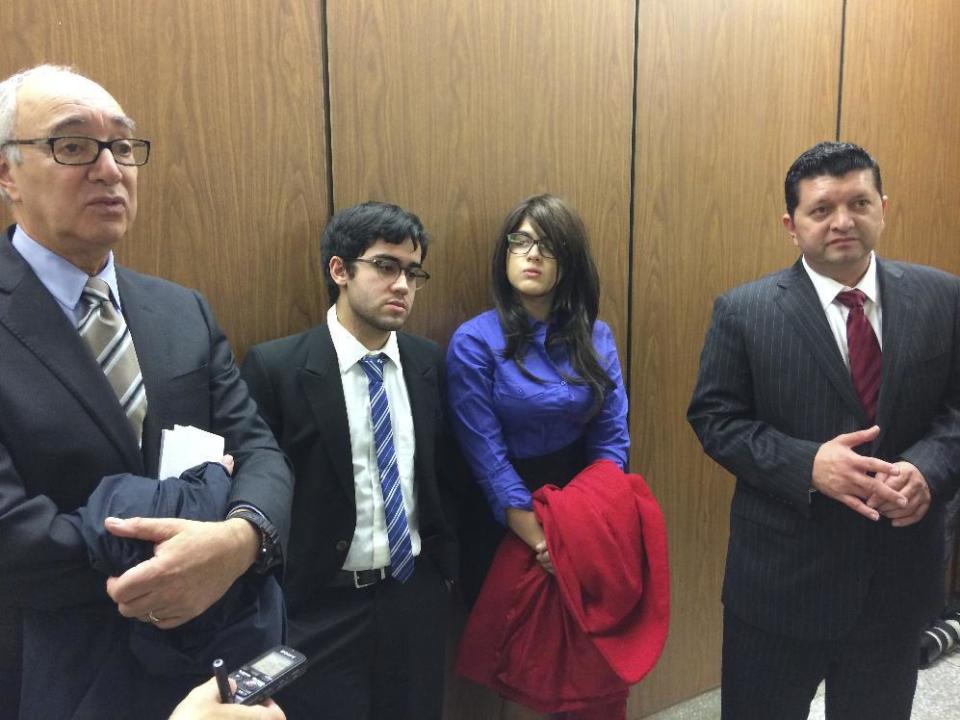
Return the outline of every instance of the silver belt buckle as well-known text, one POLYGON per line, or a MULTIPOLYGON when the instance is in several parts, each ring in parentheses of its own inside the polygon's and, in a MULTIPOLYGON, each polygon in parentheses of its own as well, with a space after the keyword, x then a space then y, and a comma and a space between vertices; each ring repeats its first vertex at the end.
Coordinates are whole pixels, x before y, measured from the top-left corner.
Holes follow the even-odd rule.
POLYGON ((359 579, 360 575, 360 571, 353 571, 354 585, 356 589, 361 589, 372 586, 380 580, 384 580, 386 576, 386 568, 380 568, 378 569, 373 569, 369 571, 362 571, 364 572, 379 573, 379 578, 367 583, 361 583, 359 579))

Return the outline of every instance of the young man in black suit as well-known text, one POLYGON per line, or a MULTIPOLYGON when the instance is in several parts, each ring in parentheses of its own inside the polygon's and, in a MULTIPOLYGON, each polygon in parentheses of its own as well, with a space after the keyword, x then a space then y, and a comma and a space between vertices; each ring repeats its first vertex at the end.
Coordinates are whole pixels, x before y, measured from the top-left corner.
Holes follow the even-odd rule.
POLYGON ((290 718, 425 720, 440 719, 443 694, 448 579, 453 578, 455 550, 451 520, 452 499, 444 420, 442 354, 435 342, 400 332, 428 275, 421 267, 430 241, 418 217, 392 204, 367 202, 333 216, 322 238, 322 261, 331 302, 325 323, 303 333, 253 347, 241 369, 262 414, 295 466, 296 483, 289 558, 284 583, 289 615, 290 643, 309 657, 309 671, 277 699, 290 718))
POLYGON ((919 630, 943 608, 943 504, 956 491, 960 460, 960 278, 931 268, 879 259, 873 250, 883 230, 887 205, 878 165, 863 149, 849 143, 820 143, 799 156, 786 175, 784 225, 803 256, 793 266, 731 291, 717 299, 688 416, 707 453, 736 477, 724 589, 722 706, 723 718, 805 718, 819 682, 825 678, 827 718, 909 719, 917 677, 919 630))

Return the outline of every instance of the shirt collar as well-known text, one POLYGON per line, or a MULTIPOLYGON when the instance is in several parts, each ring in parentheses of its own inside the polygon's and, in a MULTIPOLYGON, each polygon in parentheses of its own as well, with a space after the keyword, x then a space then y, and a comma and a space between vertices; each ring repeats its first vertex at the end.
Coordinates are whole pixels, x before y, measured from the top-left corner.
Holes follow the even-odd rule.
POLYGON ((385 354, 395 365, 398 369, 402 367, 400 361, 396 332, 391 331, 385 344, 382 348, 375 352, 369 350, 361 343, 338 321, 335 304, 327 310, 327 322, 336 353, 341 375, 345 374, 365 356, 381 353, 385 354))
POLYGON ((529 326, 533 337, 542 343, 545 339, 549 328, 548 322, 529 318, 529 326))
POLYGON ((817 272, 809 265, 805 257, 802 257, 803 266, 814 286, 821 304, 824 309, 834 302, 838 293, 845 290, 854 289, 859 289, 875 304, 879 305, 879 291, 877 281, 876 260, 875 253, 871 251, 869 264, 866 272, 854 288, 845 286, 835 280, 817 272))
MULTIPOLYGON (((47 289, 61 305, 75 310, 89 276, 85 272, 31 238, 21 227, 17 224, 12 240, 13 245, 47 289)), ((110 250, 105 266, 95 277, 103 279, 110 288, 115 306, 120 309, 120 300, 113 254, 110 250)))

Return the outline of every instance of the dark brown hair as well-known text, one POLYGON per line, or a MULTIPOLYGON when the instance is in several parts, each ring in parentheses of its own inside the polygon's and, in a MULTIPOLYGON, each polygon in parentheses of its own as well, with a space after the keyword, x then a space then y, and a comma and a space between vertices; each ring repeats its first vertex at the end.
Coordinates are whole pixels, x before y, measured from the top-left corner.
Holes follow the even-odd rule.
POLYGON ((564 200, 554 195, 543 194, 526 198, 508 214, 500 230, 492 261, 491 271, 493 300, 506 341, 503 357, 514 361, 525 376, 536 382, 542 381, 526 369, 523 361, 532 337, 530 320, 507 276, 508 234, 516 231, 526 220, 532 224, 541 238, 549 239, 555 251, 558 274, 551 307, 551 327, 547 340, 548 346, 562 346, 568 353, 576 376, 565 378, 570 382, 589 385, 593 396, 592 414, 600 409, 606 392, 614 385, 601 365, 592 342, 592 334, 598 311, 600 291, 599 275, 590 252, 588 236, 581 218, 564 200))

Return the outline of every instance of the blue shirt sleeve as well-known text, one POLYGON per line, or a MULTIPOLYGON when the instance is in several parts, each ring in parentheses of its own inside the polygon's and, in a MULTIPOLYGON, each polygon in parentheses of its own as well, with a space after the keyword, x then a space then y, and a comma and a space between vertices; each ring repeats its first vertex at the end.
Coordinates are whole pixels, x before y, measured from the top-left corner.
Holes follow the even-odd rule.
POLYGON ((505 509, 513 507, 529 510, 533 508, 531 495, 509 461, 503 428, 494 408, 493 390, 496 365, 495 349, 477 326, 467 323, 456 331, 448 347, 446 364, 450 413, 460 447, 474 475, 484 492, 495 517, 500 523, 505 524, 505 509))
POLYGON ((587 458, 591 461, 602 459, 607 459, 616 463, 623 469, 626 465, 629 450, 628 409, 628 401, 623 381, 621 367, 614 338, 609 326, 598 320, 594 326, 593 338, 594 346, 601 364, 613 383, 613 388, 607 392, 600 410, 588 424, 585 434, 587 458))

